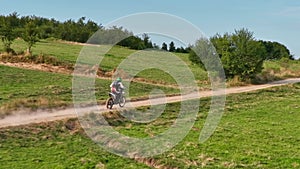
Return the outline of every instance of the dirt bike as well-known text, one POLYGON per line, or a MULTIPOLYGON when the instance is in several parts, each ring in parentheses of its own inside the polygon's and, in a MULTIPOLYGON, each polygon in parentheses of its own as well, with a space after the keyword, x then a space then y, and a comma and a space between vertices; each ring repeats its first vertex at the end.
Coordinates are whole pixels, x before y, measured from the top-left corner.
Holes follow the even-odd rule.
POLYGON ((112 109, 113 105, 119 104, 120 107, 124 107, 126 102, 126 99, 124 95, 126 93, 122 90, 119 95, 118 97, 116 93, 117 92, 111 92, 109 93, 109 97, 106 102, 106 108, 108 109, 112 109))

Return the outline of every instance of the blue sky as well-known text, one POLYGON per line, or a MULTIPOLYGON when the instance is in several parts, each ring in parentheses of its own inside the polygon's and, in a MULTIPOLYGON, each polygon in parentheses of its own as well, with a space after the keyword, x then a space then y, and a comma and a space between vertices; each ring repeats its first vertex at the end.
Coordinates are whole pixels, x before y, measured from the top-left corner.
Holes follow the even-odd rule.
POLYGON ((0 14, 5 15, 9 14, 15 11, 22 15, 33 15, 56 19, 62 21, 69 19, 76 20, 84 15, 89 19, 93 20, 104 25, 114 20, 127 15, 142 12, 160 12, 172 14, 185 19, 192 23, 202 30, 207 36, 212 36, 218 33, 232 32, 236 29, 243 28, 247 28, 252 31, 257 39, 276 41, 284 44, 290 49, 291 53, 298 57, 300 56, 300 44, 298 39, 300 39, 300 0, 204 0, 192 0, 188 1, 170 0, 147 0, 109 0, 105 1, 95 0, 58 0, 45 1, 29 0, 1 0, 0 14))

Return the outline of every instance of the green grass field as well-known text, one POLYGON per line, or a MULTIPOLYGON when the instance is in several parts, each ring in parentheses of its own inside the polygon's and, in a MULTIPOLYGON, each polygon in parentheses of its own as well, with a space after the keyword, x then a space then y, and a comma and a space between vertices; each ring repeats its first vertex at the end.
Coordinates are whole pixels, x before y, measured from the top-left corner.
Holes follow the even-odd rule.
MULTIPOLYGON (((197 141, 207 115, 210 103, 210 98, 201 99, 201 107, 195 125, 184 140, 171 150, 150 159, 145 159, 143 163, 111 154, 105 151, 93 143, 85 134, 80 127, 76 119, 0 129, 0 168, 148 168, 144 163, 174 168, 293 168, 300 168, 300 148, 299 144, 300 138, 300 109, 299 105, 300 95, 300 84, 295 84, 247 93, 228 96, 224 115, 214 135, 202 145, 197 141)), ((32 110, 72 106, 72 75, 45 72, 9 67, 0 65, 0 117, 11 113, 16 110, 28 109, 32 110)), ((150 137, 167 130, 172 124, 176 118, 180 109, 180 103, 174 103, 166 105, 166 110, 161 116, 151 123, 141 124, 133 123, 115 113, 109 114, 107 118, 117 131, 132 137, 150 137)), ((83 45, 49 39, 38 42, 32 49, 34 55, 40 55, 53 56, 63 62, 75 64, 83 45)), ((291 77, 299 77, 300 67, 299 61, 265 61, 263 72, 257 76, 264 82, 291 77)), ((116 68, 126 57, 139 51, 118 46, 114 46, 105 56, 100 65, 101 70, 109 72, 116 68)), ((142 81, 167 85, 176 85, 175 80, 166 72, 152 68, 140 72, 135 76, 142 81)), ((130 98, 146 98, 152 89, 161 89, 167 94, 179 93, 177 89, 133 82, 130 87, 130 98)), ((189 61, 188 54, 175 53, 178 57, 186 63, 195 76, 199 87, 208 89, 210 85, 205 71, 189 61)), ((101 104, 106 98, 109 88, 110 80, 97 79, 95 83, 96 97, 101 104)), ((22 53, 26 48, 25 42, 17 38, 11 47, 18 53, 22 53)), ((146 110, 150 107, 141 107, 140 110, 146 110)), ((1 42, 0 52, 3 51, 1 42)))
POLYGON ((118 157, 102 150, 93 142, 85 137, 84 133, 80 130, 75 130, 65 127, 76 123, 74 120, 64 121, 65 122, 60 121, 46 124, 36 125, 6 129, 2 129, 0 132, 0 160, 2 169, 7 169, 12 168, 16 169, 33 168, 46 168, 44 169, 53 168, 80 168, 84 169, 89 168, 96 168, 100 169, 107 168, 147 168, 147 166, 136 162, 132 160, 118 157))
MULTIPOLYGON (((2 66, 0 64, 0 71, 1 75, 0 80, 0 116, 4 115, 18 109, 29 108, 34 110, 37 109, 61 107, 67 106, 71 106, 73 102, 72 97, 72 76, 70 75, 38 71, 2 66)), ((130 91, 129 96, 134 99, 135 98, 139 98, 147 96, 154 89, 159 89, 163 90, 167 94, 171 94, 180 92, 178 90, 173 88, 153 86, 148 84, 136 83, 131 83, 129 89, 130 91)), ((107 94, 110 90, 109 86, 111 82, 110 80, 106 80, 96 79, 95 86, 95 94, 98 101, 104 101, 108 98, 107 94)))
MULTIPOLYGON (((195 166, 203 166, 206 168, 298 168, 300 164, 300 156, 299 152, 300 148, 298 142, 300 139, 299 123, 300 117, 300 108, 298 103, 300 96, 300 84, 286 86, 267 89, 249 93, 232 95, 227 97, 227 101, 225 113, 214 135, 204 144, 199 144, 197 141, 206 115, 205 111, 200 112, 200 117, 197 121, 193 129, 183 142, 182 142, 171 151, 158 157, 163 163, 184 168, 198 168, 195 166)), ((204 110, 208 108, 204 100, 203 106, 204 110)))
MULTIPOLYGON (((198 142, 199 134, 206 118, 210 102, 209 98, 201 99, 201 108, 194 126, 185 139, 169 151, 147 160, 151 164, 155 164, 167 167, 182 168, 272 168, 299 168, 300 164, 299 144, 300 136, 300 109, 299 105, 300 93, 300 84, 295 84, 240 94, 234 94, 227 97, 227 102, 224 115, 214 134, 206 142, 202 144, 198 142)), ((77 122, 74 118, 73 120, 54 122, 43 124, 34 124, 27 126, 14 127, 5 129, 0 129, 0 156, 1 168, 93 168, 98 165, 107 168, 113 168, 122 166, 122 168, 147 168, 144 164, 132 160, 119 157, 106 152, 92 142, 82 131, 78 126, 77 122)), ((126 135, 137 137, 146 137, 158 134, 166 130, 174 120, 180 107, 178 103, 168 104, 166 111, 156 121, 146 124, 136 124, 118 116, 113 116, 107 117, 115 129, 126 135)))

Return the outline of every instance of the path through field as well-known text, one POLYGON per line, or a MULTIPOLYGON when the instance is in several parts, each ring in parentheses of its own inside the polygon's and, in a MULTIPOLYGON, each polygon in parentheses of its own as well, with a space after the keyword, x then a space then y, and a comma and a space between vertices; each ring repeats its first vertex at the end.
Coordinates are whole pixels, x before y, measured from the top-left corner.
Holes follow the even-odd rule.
MULTIPOLYGON (((38 123, 58 120, 66 118, 76 118, 77 116, 76 111, 75 113, 75 108, 69 108, 62 110, 51 110, 46 111, 44 110, 39 110, 35 112, 30 112, 19 114, 10 115, 0 120, 0 128, 12 126, 24 125, 32 123, 38 123)), ((288 84, 299 83, 300 82, 300 78, 293 78, 289 79, 283 80, 261 85, 254 85, 241 87, 227 88, 226 91, 226 95, 236 93, 240 93, 253 91, 272 87, 284 85, 288 84)), ((204 97, 210 97, 213 93, 210 91, 202 91, 199 93, 193 93, 189 94, 184 97, 180 96, 175 96, 164 98, 157 98, 151 101, 157 103, 162 103, 166 101, 168 103, 178 102, 191 99, 196 99, 204 97)), ((132 102, 132 106, 136 107, 151 105, 150 104, 149 100, 140 101, 132 102)), ((92 110, 96 110, 96 107, 87 107, 80 110, 88 112, 92 110)), ((100 112, 104 112, 108 111, 104 105, 99 106, 100 112)))

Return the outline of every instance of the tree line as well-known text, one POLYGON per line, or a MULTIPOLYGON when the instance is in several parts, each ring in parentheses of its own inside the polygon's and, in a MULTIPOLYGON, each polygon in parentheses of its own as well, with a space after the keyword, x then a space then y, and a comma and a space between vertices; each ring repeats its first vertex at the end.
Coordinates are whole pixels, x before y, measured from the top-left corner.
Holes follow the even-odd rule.
POLYGON ((68 41, 72 41, 76 42, 85 43, 89 40, 88 44, 89 43, 99 44, 104 43, 111 43, 118 42, 117 45, 128 47, 132 49, 140 50, 150 48, 161 49, 170 51, 171 52, 187 52, 187 50, 181 47, 176 49, 173 42, 170 43, 170 49, 168 50, 166 44, 164 43, 162 49, 156 44, 151 42, 150 37, 146 34, 144 34, 140 37, 135 35, 131 32, 121 27, 117 27, 105 28, 101 25, 91 20, 87 20, 86 17, 82 17, 75 21, 70 19, 66 21, 62 22, 52 19, 45 18, 36 16, 22 16, 20 17, 18 13, 14 12, 6 16, 0 14, 0 38, 4 45, 4 50, 7 52, 13 52, 13 49, 11 47, 12 42, 17 38, 22 38, 26 42, 28 47, 27 52, 31 53, 31 47, 37 42, 41 39, 46 39, 51 37, 68 41), (95 37, 91 39, 90 38, 93 34, 95 37), (94 35, 95 31, 98 34, 94 35))
POLYGON ((30 53, 32 45, 40 39, 45 39, 51 37, 64 40, 79 42, 86 42, 91 35, 101 27, 101 26, 90 20, 85 23, 85 16, 77 20, 79 21, 68 20, 64 22, 60 22, 54 19, 50 19, 34 16, 25 16, 19 17, 19 15, 15 12, 6 16, 0 15, 0 36, 3 43, 5 51, 9 52, 13 51, 10 46, 15 38, 22 38, 28 45, 28 49, 30 53))
POLYGON ((75 21, 70 19, 66 21, 62 22, 52 19, 34 16, 24 16, 20 17, 18 13, 14 12, 6 16, 0 14, 0 37, 6 52, 14 52, 11 45, 16 38, 21 38, 27 43, 27 53, 31 54, 31 47, 41 39, 45 39, 51 37, 64 40, 84 43, 99 44, 115 44, 133 49, 140 50, 150 48, 159 49, 171 52, 189 53, 189 59, 193 62, 207 69, 208 67, 212 70, 217 72, 220 66, 211 59, 211 56, 218 54, 225 72, 227 78, 231 78, 238 75, 242 80, 253 79, 257 73, 261 72, 263 68, 263 61, 268 60, 290 59, 294 59, 287 47, 277 42, 258 40, 254 38, 254 33, 244 28, 239 30, 235 30, 233 33, 217 34, 209 39, 201 38, 193 45, 185 48, 181 47, 176 47, 173 41, 168 45, 164 42, 161 47, 151 41, 147 33, 140 36, 136 36, 131 32, 121 27, 116 27, 106 28, 91 20, 87 20, 84 16, 75 21))

